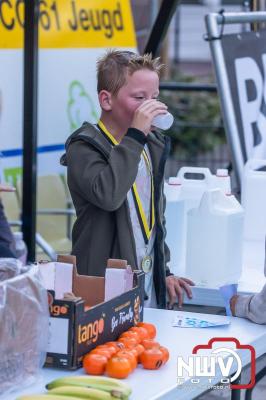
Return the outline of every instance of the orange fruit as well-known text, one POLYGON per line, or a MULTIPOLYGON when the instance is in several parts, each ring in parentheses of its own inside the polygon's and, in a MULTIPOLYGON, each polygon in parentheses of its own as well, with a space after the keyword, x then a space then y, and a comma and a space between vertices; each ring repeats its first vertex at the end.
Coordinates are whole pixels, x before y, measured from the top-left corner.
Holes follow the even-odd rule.
POLYGON ((144 339, 149 338, 149 334, 147 330, 144 327, 136 326, 129 329, 129 333, 130 332, 132 331, 137 333, 138 334, 140 338, 140 342, 144 339))
POLYGON ((123 332, 119 338, 119 340, 124 337, 133 338, 138 342, 136 343, 140 343, 141 341, 141 339, 138 333, 133 331, 129 331, 131 330, 123 332))
POLYGON ((138 360, 140 363, 140 356, 143 352, 145 349, 143 345, 139 344, 132 350, 135 350, 137 353, 138 360))
POLYGON ((160 344, 152 339, 144 339, 141 343, 141 344, 145 349, 158 348, 160 347, 160 344))
POLYGON ((124 344, 122 343, 120 343, 116 341, 109 341, 111 342, 107 342, 106 341, 105 346, 109 347, 113 347, 116 349, 116 353, 117 352, 125 348, 124 344))
POLYGON ((105 371, 108 359, 104 355, 87 353, 84 357, 83 360, 83 367, 85 370, 87 374, 96 375, 102 375, 105 371))
POLYGON ((154 325, 150 323, 143 322, 139 322, 137 325, 138 327, 142 327, 146 329, 148 331, 149 337, 149 338, 154 339, 156 336, 156 329, 155 325, 154 325))
POLYGON ((130 362, 131 367, 132 371, 137 367, 137 358, 135 354, 130 350, 122 350, 117 353, 117 357, 126 357, 130 362))
POLYGON ((163 364, 164 364, 168 361, 170 356, 169 353, 168 349, 166 347, 160 346, 159 349, 163 354, 163 364))
POLYGON ((105 344, 101 345, 99 345, 95 348, 98 349, 107 349, 110 353, 112 357, 115 353, 116 355, 117 349, 116 347, 112 345, 108 345, 108 346, 105 344))
POLYGON ((130 362, 128 358, 124 357, 113 356, 110 360, 108 360, 106 367, 106 372, 109 377, 120 379, 126 378, 131 372, 132 370, 130 362))
POLYGON ((124 349, 127 350, 133 353, 137 361, 138 359, 138 352, 136 348, 138 345, 136 347, 129 349, 124 349))
POLYGON ((89 354, 97 354, 105 356, 108 360, 109 359, 113 356, 112 355, 110 351, 107 347, 105 348, 100 348, 96 347, 96 348, 92 350, 89 354))
POLYGON ((121 337, 120 339, 119 337, 119 342, 124 344, 125 348, 127 349, 131 349, 135 347, 138 343, 139 342, 135 339, 130 337, 121 337))
POLYGON ((159 369, 163 364, 163 359, 164 355, 163 354, 159 349, 160 348, 150 348, 152 349, 147 349, 141 354, 140 359, 142 366, 143 364, 144 369, 159 369))

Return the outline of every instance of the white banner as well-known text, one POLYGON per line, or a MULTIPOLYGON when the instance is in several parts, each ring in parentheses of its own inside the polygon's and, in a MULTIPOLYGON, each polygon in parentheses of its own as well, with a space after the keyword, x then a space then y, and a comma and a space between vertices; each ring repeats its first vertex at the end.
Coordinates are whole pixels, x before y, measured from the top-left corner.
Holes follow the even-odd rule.
POLYGON ((251 158, 266 159, 266 31, 259 32, 247 32, 239 34, 225 35, 222 39, 222 44, 234 110, 244 162, 251 158))
MULTIPOLYGON (((39 73, 38 96, 38 175, 65 172, 59 163, 59 159, 64 151, 64 143, 67 137, 86 120, 96 122, 100 112, 97 96, 96 85, 96 61, 106 48, 119 48, 136 50, 136 41, 132 15, 129 0, 41 0, 40 5, 39 32, 39 73)), ((23 108, 23 28, 24 2, 20 0, 10 0, 4 2, 0 1, 0 150, 2 154, 2 164, 5 179, 11 183, 21 174, 22 156, 23 108)))

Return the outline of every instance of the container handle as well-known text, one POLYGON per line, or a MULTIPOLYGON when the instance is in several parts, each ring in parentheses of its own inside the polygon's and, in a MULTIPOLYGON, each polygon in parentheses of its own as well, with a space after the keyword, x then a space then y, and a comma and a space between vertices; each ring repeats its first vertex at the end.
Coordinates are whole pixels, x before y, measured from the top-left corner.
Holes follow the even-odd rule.
POLYGON ((192 167, 181 167, 179 171, 178 172, 177 177, 181 179, 183 181, 191 181, 196 182, 207 181, 212 179, 212 175, 209 169, 210 168, 192 167), (203 176, 203 179, 195 179, 189 178, 185 176, 187 174, 195 174, 203 176))

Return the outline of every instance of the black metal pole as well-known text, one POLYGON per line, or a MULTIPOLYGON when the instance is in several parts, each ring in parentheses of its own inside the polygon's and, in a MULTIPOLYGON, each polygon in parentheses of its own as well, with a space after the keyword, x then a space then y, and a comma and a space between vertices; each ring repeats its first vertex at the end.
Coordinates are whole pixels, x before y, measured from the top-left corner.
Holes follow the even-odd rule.
MULTIPOLYGON (((231 389, 231 400, 240 400, 241 398, 241 389, 231 389)), ((234 382, 234 384, 239 384, 237 385, 241 384, 241 373, 240 375, 234 382)))
POLYGON ((158 14, 154 24, 149 38, 145 48, 144 53, 152 53, 153 56, 155 56, 159 49, 162 42, 167 31, 173 15, 180 0, 163 0, 158 14))
POLYGON ((38 72, 38 0, 28 0, 24 2, 25 17, 24 36, 24 111, 23 134, 23 189, 22 212, 22 227, 23 237, 28 249, 28 261, 32 262, 35 261, 35 245, 36 223, 36 187, 37 159, 36 155, 37 143, 37 94, 38 72))

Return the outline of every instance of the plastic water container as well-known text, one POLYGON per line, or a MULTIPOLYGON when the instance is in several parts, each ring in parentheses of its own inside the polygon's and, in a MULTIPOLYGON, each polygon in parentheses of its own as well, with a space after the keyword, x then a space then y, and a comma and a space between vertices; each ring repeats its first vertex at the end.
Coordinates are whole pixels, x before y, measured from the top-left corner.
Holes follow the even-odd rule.
POLYGON ((242 180, 242 188, 241 203, 245 210, 244 229, 244 238, 248 240, 258 240, 264 243, 266 232, 266 160, 251 159, 245 164, 242 180))
POLYGON ((181 266, 182 260, 182 251, 181 246, 183 238, 184 222, 184 200, 180 198, 181 190, 181 180, 176 177, 171 177, 168 182, 165 182, 164 187, 164 192, 167 199, 165 212, 166 226, 166 238, 165 240, 170 250, 171 257, 169 265, 171 272, 182 275, 182 270, 181 266))
POLYGON ((226 194, 231 194, 231 186, 230 177, 227 169, 218 169, 215 175, 210 172, 209 168, 189 167, 182 167, 179 171, 177 175, 181 182, 183 189, 183 196, 187 199, 187 205, 193 207, 198 206, 202 196, 204 192, 209 189, 214 189, 219 188, 226 194))
POLYGON ((233 195, 227 196, 219 189, 212 189, 205 192, 202 197, 199 207, 189 211, 187 218, 187 234, 186 257, 186 275, 194 281, 197 285, 206 287, 215 288, 228 284, 237 283, 241 275, 242 263, 243 230, 244 220, 244 212, 242 207, 233 195))
POLYGON ((227 194, 231 192, 230 178, 226 169, 218 169, 216 175, 211 174, 209 168, 187 167, 183 167, 178 171, 178 176, 169 178, 169 182, 165 184, 164 189, 166 197, 166 209, 165 213, 166 221, 166 242, 170 250, 171 257, 169 265, 171 272, 177 275, 184 275, 185 271, 186 241, 186 224, 187 212, 192 208, 198 207, 203 194, 207 190, 213 188, 221 188, 222 191, 227 194))
POLYGON ((266 160, 256 159, 250 159, 245 165, 242 177, 242 185, 241 202, 245 212, 244 223, 244 243, 243 266, 249 268, 255 268, 263 271, 264 267, 265 249, 266 223, 266 160))
POLYGON ((216 174, 214 180, 213 178, 212 187, 213 189, 218 188, 220 188, 222 192, 226 195, 231 195, 231 179, 230 177, 227 169, 217 169, 216 174))

